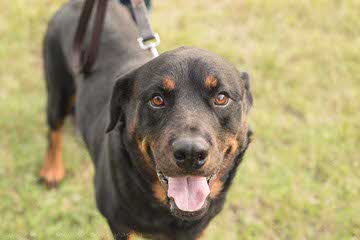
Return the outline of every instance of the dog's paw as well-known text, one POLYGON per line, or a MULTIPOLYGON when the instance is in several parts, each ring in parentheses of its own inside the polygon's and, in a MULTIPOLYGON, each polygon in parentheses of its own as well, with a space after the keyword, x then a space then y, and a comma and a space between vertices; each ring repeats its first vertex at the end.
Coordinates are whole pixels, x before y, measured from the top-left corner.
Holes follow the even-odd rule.
POLYGON ((65 170, 63 165, 61 164, 46 165, 46 163, 41 170, 39 174, 40 180, 49 188, 56 188, 63 179, 65 175, 65 170))

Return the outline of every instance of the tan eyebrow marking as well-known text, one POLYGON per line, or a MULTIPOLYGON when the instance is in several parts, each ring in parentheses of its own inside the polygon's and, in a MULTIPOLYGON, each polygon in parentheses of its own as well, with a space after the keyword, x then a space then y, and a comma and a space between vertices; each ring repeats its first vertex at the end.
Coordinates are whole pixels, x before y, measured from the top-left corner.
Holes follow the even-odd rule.
POLYGON ((216 87, 218 83, 218 81, 214 76, 210 75, 205 79, 205 84, 206 88, 211 89, 216 87))
POLYGON ((164 78, 163 82, 163 86, 166 91, 170 91, 174 89, 175 89, 175 83, 173 79, 172 79, 168 76, 164 78))

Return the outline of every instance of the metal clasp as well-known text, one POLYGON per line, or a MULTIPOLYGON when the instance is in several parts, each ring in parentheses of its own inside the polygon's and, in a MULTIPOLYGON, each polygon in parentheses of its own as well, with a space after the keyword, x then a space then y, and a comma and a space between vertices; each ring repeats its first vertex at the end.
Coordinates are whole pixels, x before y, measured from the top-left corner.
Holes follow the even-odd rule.
POLYGON ((137 40, 139 44, 140 47, 145 50, 148 49, 150 49, 151 53, 152 53, 153 57, 154 58, 158 56, 159 56, 159 54, 156 48, 160 43, 160 38, 158 34, 154 32, 153 37, 154 38, 144 41, 145 40, 141 37, 137 38, 137 40))

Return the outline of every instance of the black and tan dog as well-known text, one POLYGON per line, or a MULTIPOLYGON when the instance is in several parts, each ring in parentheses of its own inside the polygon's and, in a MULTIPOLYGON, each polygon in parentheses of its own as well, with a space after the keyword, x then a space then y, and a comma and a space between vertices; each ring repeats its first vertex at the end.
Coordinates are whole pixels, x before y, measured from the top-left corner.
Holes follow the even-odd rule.
POLYGON ((61 130, 65 117, 75 109, 76 123, 93 160, 95 168, 95 182, 97 206, 107 220, 116 239, 128 239, 129 233, 137 233, 156 239, 195 239, 201 234, 211 219, 219 213, 223 206, 227 191, 249 143, 250 133, 247 122, 247 115, 252 103, 247 73, 239 73, 234 66, 215 54, 195 48, 183 47, 165 53, 152 60, 150 53, 140 49, 136 41, 138 34, 137 29, 127 9, 112 1, 109 5, 97 61, 93 71, 86 75, 79 75, 74 72, 71 60, 71 45, 83 1, 76 0, 68 3, 57 13, 49 24, 44 43, 44 58, 48 97, 47 111, 49 128, 49 146, 40 175, 48 185, 55 186, 64 176, 64 168, 61 157, 61 130))

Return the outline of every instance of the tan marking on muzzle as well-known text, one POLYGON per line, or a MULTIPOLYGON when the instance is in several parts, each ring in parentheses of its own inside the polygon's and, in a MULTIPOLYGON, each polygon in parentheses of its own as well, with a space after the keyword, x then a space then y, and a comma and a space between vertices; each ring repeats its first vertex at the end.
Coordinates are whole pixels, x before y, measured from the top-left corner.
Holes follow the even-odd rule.
POLYGON ((224 153, 229 154, 233 154, 235 152, 238 147, 238 140, 237 142, 236 136, 232 136, 234 137, 230 137, 226 139, 224 153))
POLYGON ((214 198, 220 193, 223 188, 223 183, 220 179, 224 174, 231 166, 233 161, 234 154, 245 140, 246 135, 248 127, 247 122, 246 113, 243 111, 242 117, 241 128, 237 135, 228 136, 226 140, 225 141, 223 152, 227 155, 223 162, 220 170, 217 175, 217 177, 212 184, 211 189, 210 198, 214 198))
POLYGON ((245 107, 244 104, 241 105, 242 109, 242 116, 241 127, 237 135, 230 136, 226 139, 224 149, 224 153, 231 154, 235 153, 235 151, 239 148, 239 144, 242 144, 245 140, 248 128, 247 119, 247 115, 245 111, 245 107), (227 152, 229 148, 230 150, 231 151, 227 152))
POLYGON ((147 151, 148 146, 150 146, 150 145, 147 141, 147 137, 145 137, 141 140, 137 140, 138 146, 141 152, 144 157, 145 162, 148 167, 152 167, 152 165, 153 165, 150 157, 147 151))
POLYGON ((223 183, 220 179, 220 176, 218 176, 211 185, 210 197, 213 199, 217 197, 219 195, 223 188, 223 183))
POLYGON ((158 179, 156 179, 154 184, 152 186, 152 190, 154 194, 154 197, 160 201, 160 202, 165 204, 167 199, 167 195, 163 187, 158 179))

